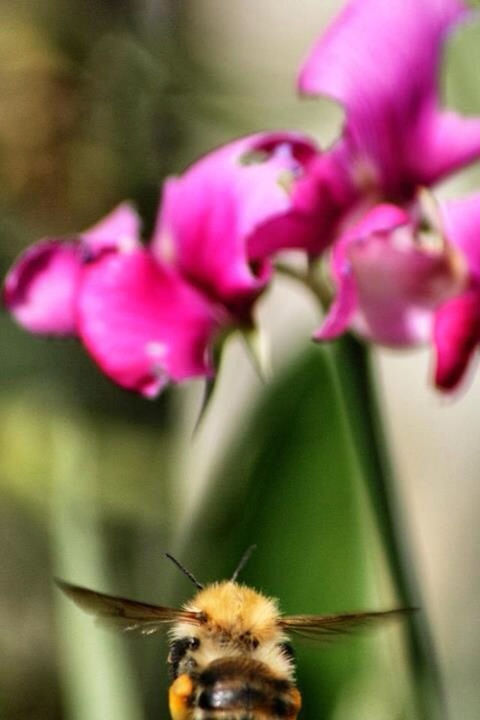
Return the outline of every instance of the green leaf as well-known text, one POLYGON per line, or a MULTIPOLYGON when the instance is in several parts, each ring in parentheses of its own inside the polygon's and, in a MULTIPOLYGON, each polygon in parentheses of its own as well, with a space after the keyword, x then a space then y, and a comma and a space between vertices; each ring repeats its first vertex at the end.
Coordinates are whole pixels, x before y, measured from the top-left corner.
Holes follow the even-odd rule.
MULTIPOLYGON (((398 496, 394 473, 388 454, 388 445, 376 393, 376 383, 371 363, 370 348, 364 343, 348 335, 332 345, 332 353, 348 410, 351 430, 357 459, 386 558, 390 577, 401 605, 406 607, 423 606, 421 581, 416 577, 415 560, 410 545, 402 503, 398 496)), ((428 619, 424 611, 414 615, 406 625, 406 654, 409 666, 413 700, 418 718, 425 720, 448 720, 445 688, 428 619)))
MULTIPOLYGON (((185 554, 196 574, 205 582, 231 575, 242 553, 249 544, 256 543, 258 547, 240 579, 280 599, 282 610, 289 613, 318 613, 353 610, 366 607, 365 563, 367 555, 365 525, 361 509, 359 479, 342 402, 329 350, 317 346, 301 357, 278 382, 269 387, 225 462, 220 476, 214 484, 199 515, 185 554)), ((304 697, 303 720, 330 717, 338 701, 364 672, 369 656, 366 641, 347 639, 335 647, 298 646, 298 683, 304 697)))
MULTIPOLYGON (((52 579, 52 592, 55 598, 56 620, 59 633, 59 663, 67 716, 71 720, 102 720, 109 717, 118 720, 141 720, 143 713, 124 638, 101 629, 95 625, 91 617, 83 613, 54 588, 52 579)), ((53 432, 56 451, 53 471, 54 477, 54 490, 52 504, 52 552, 54 559, 55 573, 58 577, 97 589, 106 589, 106 551, 101 538, 98 510, 94 502, 87 504, 85 492, 79 492, 79 485, 89 485, 95 489, 97 467, 92 458, 92 443, 79 436, 74 427, 59 422, 53 432)))

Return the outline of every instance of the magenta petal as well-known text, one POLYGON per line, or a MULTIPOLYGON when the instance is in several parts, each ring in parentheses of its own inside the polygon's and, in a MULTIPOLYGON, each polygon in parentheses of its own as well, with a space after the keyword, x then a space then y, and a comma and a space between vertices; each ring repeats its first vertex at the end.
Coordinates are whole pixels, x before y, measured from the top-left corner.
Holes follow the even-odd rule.
POLYGON ((269 279, 270 269, 264 258, 279 237, 282 243, 288 234, 290 241, 295 245, 296 233, 303 235, 306 225, 291 219, 292 195, 290 188, 316 152, 314 146, 300 135, 293 133, 263 133, 238 140, 211 152, 189 167, 181 177, 169 179, 165 185, 161 211, 154 241, 154 250, 159 257, 170 257, 172 261, 184 274, 214 297, 226 303, 251 302, 269 279))
POLYGON ((466 5, 458 0, 351 0, 326 32, 315 44, 300 72, 299 85, 302 92, 313 94, 326 94, 339 101, 346 109, 345 141, 349 144, 354 173, 367 176, 377 176, 377 181, 384 191, 396 197, 411 195, 417 184, 430 182, 470 160, 479 152, 480 132, 478 121, 463 120, 451 113, 441 113, 439 109, 438 82, 443 45, 447 34, 459 20, 467 16, 466 5), (463 136, 457 132, 461 125, 466 132, 463 136))
POLYGON ((33 333, 60 335, 75 334, 75 300, 82 264, 78 245, 75 241, 67 242, 52 239, 42 241, 28 248, 17 260, 6 277, 3 293, 4 303, 19 324, 33 333))
POLYGON ((208 355, 208 346, 216 327, 211 305, 173 270, 160 265, 146 250, 126 253, 109 253, 85 267, 78 302, 78 320, 79 334, 89 352, 104 372, 119 385, 139 392, 150 397, 156 395, 169 380, 176 381, 191 377, 210 375, 212 370, 208 355))
POLYGON ((282 215, 267 223, 254 234, 249 243, 250 254, 253 258, 268 256, 281 249, 299 248, 314 256, 318 255, 333 242, 339 226, 359 195, 350 167, 350 156, 341 140, 324 153, 317 153, 310 158, 303 173, 299 175, 292 189, 292 209, 289 213, 282 215))
POLYGON ((445 202, 440 205, 440 209, 445 233, 450 243, 461 250, 466 261, 469 273, 478 282, 480 278, 480 193, 475 193, 468 196, 458 199, 445 202))
POLYGON ((434 341, 436 353, 435 384, 441 389, 450 390, 456 387, 464 375, 474 350, 480 341, 480 294, 478 290, 471 290, 445 302, 436 312, 434 326, 434 341))
POLYGON ((95 254, 105 249, 110 249, 115 248, 121 250, 130 250, 136 248, 141 247, 140 238, 140 228, 141 224, 138 214, 131 204, 127 202, 124 202, 119 205, 104 218, 89 229, 82 233, 82 239, 90 251, 95 254))
POLYGON ((425 111, 423 120, 419 124, 418 129, 409 148, 410 164, 419 184, 428 185, 477 159, 480 155, 480 118, 464 117, 452 111, 440 111, 435 107, 425 111))

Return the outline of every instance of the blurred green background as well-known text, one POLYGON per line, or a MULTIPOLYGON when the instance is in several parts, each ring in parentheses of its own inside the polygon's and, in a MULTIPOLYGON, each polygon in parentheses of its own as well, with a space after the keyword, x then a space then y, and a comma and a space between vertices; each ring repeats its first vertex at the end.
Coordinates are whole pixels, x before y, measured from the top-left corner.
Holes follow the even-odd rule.
MULTIPOLYGON (((20 331, 4 313, 1 317, 0 462, 0 718, 11 720, 132 720, 166 718, 165 640, 117 637, 101 630, 59 596, 51 581, 54 575, 101 590, 166 604, 182 603, 192 594, 192 587, 161 555, 173 551, 204 583, 230 574, 246 546, 255 541, 259 548, 244 573, 244 580, 277 597, 286 612, 322 612, 389 607, 397 602, 351 430, 350 416, 361 418, 362 407, 349 408, 331 349, 309 348, 308 338, 319 316, 311 298, 282 278, 262 301, 258 316, 272 347, 273 381, 262 386, 237 339, 228 346, 212 403, 198 433, 192 435, 202 391, 197 383, 170 390, 153 403, 124 392, 103 378, 74 342, 41 341, 20 331)), ((265 128, 303 128, 326 146, 341 128, 341 111, 327 100, 300 101, 293 90, 296 70, 314 38, 343 3, 335 1, 214 0, 0 0, 0 261, 3 274, 21 249, 38 237, 73 232, 89 226, 125 197, 137 202, 149 237, 163 176, 180 171, 202 152, 237 135, 265 128)), ((440 399, 428 385, 428 357, 422 352, 399 354, 381 352, 375 358, 383 392, 386 422, 397 469, 397 497, 405 540, 413 548, 415 569, 421 583, 423 612, 431 619, 451 718, 475 720, 480 702, 478 599, 480 587, 477 558, 479 501, 478 380, 452 402, 440 399)), ((299 672, 306 720, 412 720, 416 718, 402 630, 390 629, 324 649, 298 643, 299 672)), ((459 32, 449 45, 443 82, 447 103, 466 112, 480 113, 480 24, 459 32)), ((479 167, 473 167, 440 190, 447 195, 480 186, 479 167)))

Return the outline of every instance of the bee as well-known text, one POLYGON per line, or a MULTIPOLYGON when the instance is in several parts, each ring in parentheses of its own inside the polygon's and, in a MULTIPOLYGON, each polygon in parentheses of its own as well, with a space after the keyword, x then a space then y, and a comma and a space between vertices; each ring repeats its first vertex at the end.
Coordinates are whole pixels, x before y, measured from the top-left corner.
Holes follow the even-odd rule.
POLYGON ((166 554, 195 585, 198 591, 192 599, 179 609, 147 604, 101 593, 58 580, 56 582, 63 592, 85 611, 92 613, 102 622, 127 631, 137 631, 145 635, 153 634, 167 626, 170 639, 168 662, 170 672, 169 707, 172 720, 296 720, 301 707, 301 695, 295 683, 294 653, 290 641, 290 635, 300 635, 316 639, 336 636, 366 624, 373 624, 390 617, 408 613, 410 609, 402 609, 330 615, 282 615, 276 601, 236 581, 255 546, 251 546, 243 556, 231 579, 204 586, 170 554, 166 554))

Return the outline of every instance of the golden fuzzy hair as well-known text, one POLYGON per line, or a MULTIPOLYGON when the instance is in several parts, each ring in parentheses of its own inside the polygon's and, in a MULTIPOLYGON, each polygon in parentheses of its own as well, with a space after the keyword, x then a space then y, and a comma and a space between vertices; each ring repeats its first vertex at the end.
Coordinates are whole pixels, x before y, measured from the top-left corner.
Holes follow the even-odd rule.
POLYGON ((171 635, 174 640, 190 635, 201 640, 200 648, 195 656, 203 667, 217 659, 230 656, 242 656, 246 654, 252 658, 268 665, 273 673, 281 677, 293 678, 293 663, 282 651, 280 645, 288 639, 279 626, 280 615, 277 602, 248 587, 232 581, 211 584, 199 591, 184 607, 187 611, 200 612, 204 614, 206 620, 200 626, 182 621, 172 626, 171 635))
POLYGON ((247 633, 263 642, 278 634, 278 627, 279 611, 276 601, 266 597, 249 587, 229 581, 212 584, 202 590, 189 602, 185 605, 185 609, 203 612, 207 618, 207 623, 213 631, 219 631, 231 635, 232 639, 247 633))

